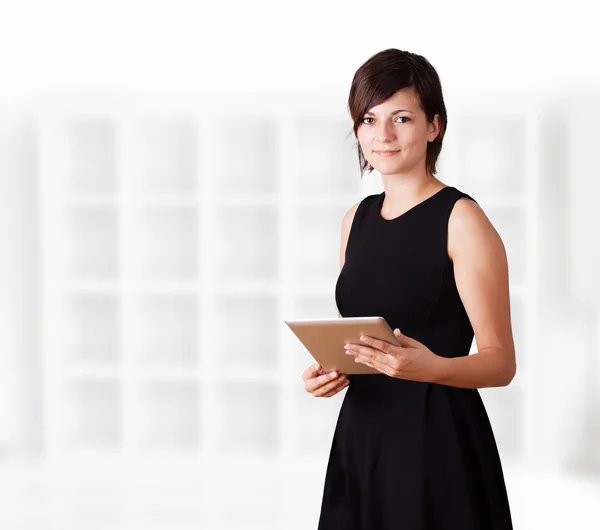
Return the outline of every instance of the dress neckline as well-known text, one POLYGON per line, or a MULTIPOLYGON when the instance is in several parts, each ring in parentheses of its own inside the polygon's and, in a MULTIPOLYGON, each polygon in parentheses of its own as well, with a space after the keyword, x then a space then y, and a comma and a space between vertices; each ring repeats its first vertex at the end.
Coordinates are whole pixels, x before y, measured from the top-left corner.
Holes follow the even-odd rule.
POLYGON ((413 206, 402 214, 393 218, 389 219, 384 218, 381 214, 381 210, 385 197, 385 191, 382 192, 378 201, 377 202, 377 215, 381 222, 386 223, 390 223, 403 218, 415 210, 422 205, 426 203, 432 199, 437 196, 445 190, 453 186, 446 185, 427 198, 413 206))

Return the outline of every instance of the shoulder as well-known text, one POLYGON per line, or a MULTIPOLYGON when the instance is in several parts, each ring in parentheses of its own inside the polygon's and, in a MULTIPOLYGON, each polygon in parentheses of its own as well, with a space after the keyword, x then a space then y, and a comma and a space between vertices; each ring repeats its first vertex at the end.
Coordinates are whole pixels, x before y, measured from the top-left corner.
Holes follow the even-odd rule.
POLYGON ((448 255, 453 262, 459 252, 466 253, 481 251, 482 246, 495 246, 502 245, 501 238, 483 209, 480 205, 469 197, 462 197, 457 199, 450 213, 448 224, 448 255))
POLYGON ((357 211, 361 204, 375 199, 378 195, 374 194, 366 197, 354 204, 344 215, 342 222, 342 228, 348 231, 351 226, 357 211))
POLYGON ((359 206, 362 201, 359 201, 351 207, 350 208, 345 214, 343 218, 342 222, 344 225, 348 225, 352 223, 353 220, 357 210, 359 206))
POLYGON ((355 214, 360 204, 360 200, 359 202, 353 205, 345 214, 342 220, 341 227, 341 231, 342 245, 341 249, 342 257, 342 261, 344 255, 351 228, 355 214))

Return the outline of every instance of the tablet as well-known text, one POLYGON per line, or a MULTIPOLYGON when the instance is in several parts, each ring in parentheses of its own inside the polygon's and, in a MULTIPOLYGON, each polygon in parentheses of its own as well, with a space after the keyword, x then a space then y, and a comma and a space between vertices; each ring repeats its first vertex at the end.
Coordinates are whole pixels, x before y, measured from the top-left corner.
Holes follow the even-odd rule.
POLYGON ((345 354, 345 343, 364 344, 359 337, 365 335, 380 339, 396 345, 401 345, 386 320, 380 316, 371 317, 358 317, 315 319, 289 320, 284 321, 313 357, 321 366, 325 372, 335 371, 345 374, 381 374, 381 372, 369 366, 354 361, 356 356, 345 354))

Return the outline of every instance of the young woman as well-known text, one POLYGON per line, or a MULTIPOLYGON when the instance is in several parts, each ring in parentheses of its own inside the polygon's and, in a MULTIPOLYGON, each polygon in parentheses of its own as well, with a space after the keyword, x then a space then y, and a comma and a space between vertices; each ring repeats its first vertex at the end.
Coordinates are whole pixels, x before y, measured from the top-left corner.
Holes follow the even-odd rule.
POLYGON ((361 336, 361 343, 348 345, 348 355, 380 372, 376 375, 348 375, 324 372, 317 364, 309 367, 302 375, 306 390, 317 397, 330 397, 348 386, 335 429, 324 485, 318 530, 512 530, 511 516, 501 463, 493 432, 478 388, 507 386, 517 372, 510 317, 508 270, 505 248, 499 235, 475 200, 463 192, 438 180, 434 174, 448 120, 438 73, 423 56, 390 48, 369 58, 355 73, 349 96, 349 109, 353 120, 361 172, 377 169, 381 173, 385 192, 365 198, 350 209, 343 219, 339 275, 334 292, 340 317, 384 316, 402 346, 361 336), (478 352, 468 355, 475 335, 478 352))

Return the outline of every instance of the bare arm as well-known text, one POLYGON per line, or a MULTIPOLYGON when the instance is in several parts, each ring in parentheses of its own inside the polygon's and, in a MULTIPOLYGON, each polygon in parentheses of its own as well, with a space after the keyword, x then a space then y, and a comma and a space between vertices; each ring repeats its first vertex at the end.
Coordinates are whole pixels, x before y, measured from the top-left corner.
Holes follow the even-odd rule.
POLYGON ((458 291, 473 328, 478 348, 478 352, 467 356, 454 358, 439 357, 439 371, 435 378, 436 383, 465 388, 473 388, 507 386, 512 380, 516 372, 515 350, 510 319, 509 279, 507 259, 504 245, 499 235, 479 205, 467 198, 458 199, 451 214, 448 231, 449 254, 454 264, 455 279, 458 291))
MULTIPOLYGON (((353 221, 356 210, 360 202, 352 206, 348 212, 345 215, 342 221, 341 232, 340 257, 340 272, 343 267, 345 262, 345 253, 346 249, 351 226, 353 221)), ((343 318, 339 312, 338 313, 338 317, 343 318)))

